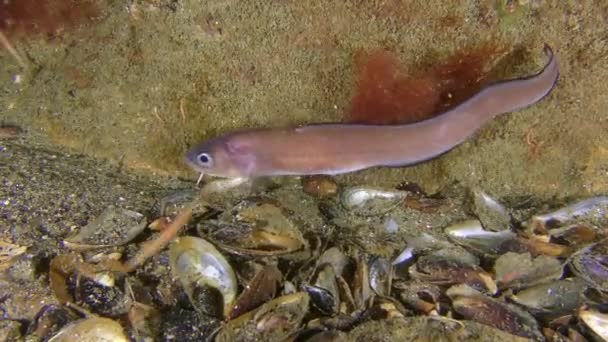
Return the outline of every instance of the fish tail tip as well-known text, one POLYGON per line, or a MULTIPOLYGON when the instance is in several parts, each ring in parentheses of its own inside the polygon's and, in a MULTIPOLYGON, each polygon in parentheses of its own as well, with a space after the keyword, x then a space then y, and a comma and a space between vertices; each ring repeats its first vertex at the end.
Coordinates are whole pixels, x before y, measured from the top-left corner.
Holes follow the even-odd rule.
POLYGON ((543 50, 546 55, 550 57, 553 57, 554 53, 553 54, 553 49, 551 47, 548 43, 544 43, 543 50))

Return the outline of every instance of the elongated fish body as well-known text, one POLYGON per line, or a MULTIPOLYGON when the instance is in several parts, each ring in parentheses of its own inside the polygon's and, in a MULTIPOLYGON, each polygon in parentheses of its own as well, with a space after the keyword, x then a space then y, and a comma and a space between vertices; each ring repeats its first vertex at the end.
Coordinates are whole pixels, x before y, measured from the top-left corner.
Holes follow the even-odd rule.
POLYGON ((489 121, 498 115, 527 107, 540 100, 552 90, 559 76, 558 64, 550 48, 546 45, 545 50, 550 59, 541 72, 530 77, 500 82, 487 87, 466 101, 450 110, 433 118, 413 124, 401 125, 319 124, 295 128, 274 128, 237 131, 208 141, 195 147, 186 154, 186 161, 197 171, 217 176, 247 178, 261 176, 286 175, 341 174, 378 166, 387 166, 391 167, 412 165, 434 158, 452 149, 465 141, 489 121))

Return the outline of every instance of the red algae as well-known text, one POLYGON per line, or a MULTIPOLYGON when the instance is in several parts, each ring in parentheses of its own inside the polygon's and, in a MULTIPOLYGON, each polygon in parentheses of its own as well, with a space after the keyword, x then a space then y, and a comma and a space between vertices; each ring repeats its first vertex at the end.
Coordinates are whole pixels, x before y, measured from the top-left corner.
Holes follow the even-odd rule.
POLYGON ((0 3, 0 31, 9 36, 22 36, 40 34, 51 36, 55 36, 66 30, 94 19, 98 12, 98 8, 92 1, 82 0, 2 0, 0 3))
POLYGON ((403 69, 394 56, 386 50, 378 50, 368 53, 359 53, 356 57, 356 63, 358 78, 356 94, 351 101, 351 106, 347 115, 347 120, 351 122, 363 123, 390 124, 419 121, 425 118, 435 107, 439 100, 439 96, 437 87, 439 83, 431 74, 416 78, 407 78, 403 69))
POLYGON ((357 73, 357 87, 346 116, 347 122, 374 124, 403 124, 417 122, 434 116, 455 106, 474 94, 488 81, 488 66, 505 50, 497 45, 486 44, 479 47, 461 50, 445 60, 414 75, 407 75, 403 66, 399 64, 395 56, 387 50, 376 50, 369 52, 359 52, 355 58, 357 73))

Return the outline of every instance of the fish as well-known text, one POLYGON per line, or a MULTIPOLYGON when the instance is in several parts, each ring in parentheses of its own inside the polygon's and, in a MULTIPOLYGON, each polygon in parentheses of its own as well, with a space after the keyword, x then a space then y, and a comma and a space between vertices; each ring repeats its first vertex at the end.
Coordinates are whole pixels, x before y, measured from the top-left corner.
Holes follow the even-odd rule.
POLYGON ((544 51, 549 60, 540 72, 527 77, 503 81, 491 84, 457 106, 437 116, 417 123, 398 125, 377 125, 338 123, 314 124, 298 127, 260 128, 237 130, 208 140, 190 149, 186 154, 186 163, 197 172, 223 178, 253 179, 258 177, 277 176, 337 175, 375 167, 405 167, 421 163, 441 156, 464 142, 490 121, 498 115, 523 109, 536 103, 549 94, 555 86, 559 77, 559 69, 557 59, 549 46, 545 44, 544 51))

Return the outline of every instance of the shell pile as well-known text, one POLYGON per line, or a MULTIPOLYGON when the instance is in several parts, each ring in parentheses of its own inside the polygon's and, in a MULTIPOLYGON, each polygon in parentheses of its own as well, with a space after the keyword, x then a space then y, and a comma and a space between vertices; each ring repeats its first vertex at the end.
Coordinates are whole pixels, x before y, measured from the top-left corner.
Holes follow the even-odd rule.
POLYGON ((46 305, 23 332, 28 340, 59 341, 79 339, 125 341, 346 341, 363 339, 371 333, 389 340, 461 340, 476 336, 479 340, 600 341, 608 338, 608 197, 599 197, 557 205, 528 203, 522 206, 517 199, 497 199, 477 189, 470 190, 454 189, 431 195, 405 188, 381 189, 361 186, 342 188, 327 176, 319 180, 305 180, 301 190, 282 185, 240 198, 217 193, 213 200, 196 202, 193 219, 170 246, 131 273, 112 272, 110 265, 133 255, 146 240, 153 240, 178 211, 197 196, 190 191, 178 191, 160 199, 159 219, 112 206, 66 239, 65 253, 51 257, 48 279, 58 304, 46 305), (149 221, 153 230, 142 229, 149 221))

